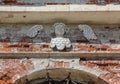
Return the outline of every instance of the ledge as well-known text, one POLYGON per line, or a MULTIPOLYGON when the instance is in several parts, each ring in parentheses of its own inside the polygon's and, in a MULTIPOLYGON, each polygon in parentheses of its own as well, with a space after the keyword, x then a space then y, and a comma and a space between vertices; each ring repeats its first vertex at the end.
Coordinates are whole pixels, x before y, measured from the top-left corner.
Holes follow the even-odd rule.
POLYGON ((36 12, 54 12, 67 11, 65 12, 70 11, 70 12, 75 11, 119 11, 120 9, 120 5, 109 4, 107 5, 50 5, 36 6, 10 6, 12 5, 6 6, 0 6, 0 12, 4 11, 9 12, 31 12, 29 11, 36 12))
POLYGON ((34 6, 0 6, 0 24, 6 24, 4 23, 11 24, 24 24, 28 23, 48 24, 52 24, 56 22, 63 22, 67 24, 81 24, 79 23, 86 24, 120 24, 119 19, 120 19, 119 14, 120 16, 120 5, 116 5, 110 4, 108 5, 52 5, 34 6))
POLYGON ((94 59, 116 59, 120 58, 120 53, 83 53, 75 52, 77 53, 69 52, 55 52, 51 53, 0 53, 0 58, 79 58, 94 59))

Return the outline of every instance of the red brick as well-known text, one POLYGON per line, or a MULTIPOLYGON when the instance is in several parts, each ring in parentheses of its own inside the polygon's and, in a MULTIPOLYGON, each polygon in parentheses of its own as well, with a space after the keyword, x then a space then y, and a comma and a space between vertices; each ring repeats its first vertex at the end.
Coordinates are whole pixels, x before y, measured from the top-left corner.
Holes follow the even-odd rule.
POLYGON ((63 67, 63 62, 55 62, 55 67, 59 68, 62 67, 63 67))
POLYGON ((0 80, 0 84, 6 84, 6 82, 2 80, 0 80))
POLYGON ((7 80, 6 83, 9 84, 13 84, 13 82, 10 78, 10 80, 7 80))
POLYGON ((64 67, 66 68, 70 67, 70 63, 68 62, 64 62, 64 67))

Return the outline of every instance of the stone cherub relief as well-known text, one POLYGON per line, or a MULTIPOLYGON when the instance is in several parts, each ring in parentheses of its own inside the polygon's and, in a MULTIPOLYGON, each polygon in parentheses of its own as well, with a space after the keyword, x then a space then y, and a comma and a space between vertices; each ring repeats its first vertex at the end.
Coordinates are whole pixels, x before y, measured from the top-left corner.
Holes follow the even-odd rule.
POLYGON ((85 24, 82 24, 78 25, 78 28, 86 39, 86 41, 87 39, 89 43, 101 43, 101 42, 98 38, 96 34, 92 28, 91 26, 85 24))
MULTIPOLYGON (((49 38, 50 45, 50 46, 53 50, 57 50, 61 51, 65 50, 69 51, 68 50, 72 49, 72 45, 70 40, 69 38, 65 38, 64 35, 67 31, 66 30, 67 28, 65 24, 63 23, 55 23, 53 26, 53 28, 52 32, 50 32, 51 30, 50 28, 50 31, 48 30, 49 31, 45 34, 47 34, 51 37, 48 37, 51 38, 51 42, 50 40, 50 39, 49 38), (50 34, 52 34, 55 33, 55 38, 53 34, 53 36, 50 34)), ((10 42, 20 42, 21 40, 21 38, 23 38, 27 36, 28 37, 31 39, 33 39, 41 35, 41 31, 42 33, 46 31, 42 25, 36 25, 28 29, 26 29, 24 28, 19 31, 16 29, 16 31, 12 32, 10 30, 9 34, 6 34, 7 31, 3 28, 0 28, 0 37, 1 35, 0 39, 7 39, 5 38, 10 37, 10 42)), ((90 42, 92 41, 90 40, 96 40, 98 39, 96 35, 90 26, 86 25, 84 25, 80 24, 79 26, 78 24, 78 29, 83 32, 79 32, 82 33, 85 38, 90 42)), ((68 34, 70 32, 69 30, 68 34)), ((42 39, 37 39, 40 40, 42 39)))
POLYGON ((56 23, 52 26, 55 28, 55 33, 56 37, 51 39, 50 46, 51 48, 56 49, 61 51, 64 50, 68 49, 72 47, 72 45, 69 39, 70 38, 64 38, 63 36, 65 32, 65 24, 63 23, 56 23))
MULTIPOLYGON (((64 38, 63 36, 65 32, 65 24, 63 23, 56 23, 52 26, 54 27, 56 37, 51 39, 50 46, 52 49, 62 51, 63 50, 67 50, 65 49, 71 48, 72 45, 69 39, 70 38, 64 38)), ((26 35, 31 38, 35 38, 33 37, 37 36, 38 32, 42 30, 43 28, 43 26, 41 25, 36 25, 34 26, 27 31, 26 35)))
POLYGON ((27 42, 36 43, 40 43, 44 44, 49 42, 52 49, 55 49, 61 51, 66 50, 71 48, 72 44, 72 42, 79 43, 90 43, 97 44, 110 43, 111 38, 115 39, 115 42, 113 43, 120 43, 119 38, 119 32, 120 32, 118 28, 112 28, 109 30, 103 27, 102 28, 98 28, 95 25, 93 29, 91 26, 83 24, 67 26, 63 23, 56 23, 52 26, 46 25, 43 27, 43 25, 36 25, 32 27, 30 26, 32 25, 0 25, 0 42, 27 42), (109 31, 113 31, 112 33, 109 31), (45 36, 46 38, 44 38, 45 36), (47 40, 45 39, 47 38, 47 40), (45 42, 43 43, 41 42, 45 42), (66 37, 68 38, 65 38, 66 37))
MULTIPOLYGON (((71 42, 69 38, 64 38, 64 37, 66 26, 64 23, 55 23, 53 26, 55 35, 56 37, 55 38, 51 38, 50 45, 50 46, 53 50, 57 50, 61 51, 65 50, 64 51, 68 50, 72 48, 72 46, 71 42)), ((82 24, 78 25, 78 29, 81 31, 82 31, 84 37, 89 41, 93 40, 97 40, 98 39, 96 35, 90 26, 86 25, 80 25, 82 24)), ((39 31, 43 30, 43 26, 41 25, 36 25, 34 26, 28 30, 27 31, 26 35, 31 38, 32 38, 36 37, 39 31)))
POLYGON ((35 37, 38 33, 40 31, 44 28, 43 27, 42 25, 36 25, 34 26, 27 31, 26 35, 31 38, 35 37))
POLYGON ((96 41, 95 43, 100 43, 98 40, 97 36, 96 35, 90 26, 86 25, 79 24, 81 25, 78 25, 79 30, 83 33, 83 35, 89 42, 96 41))

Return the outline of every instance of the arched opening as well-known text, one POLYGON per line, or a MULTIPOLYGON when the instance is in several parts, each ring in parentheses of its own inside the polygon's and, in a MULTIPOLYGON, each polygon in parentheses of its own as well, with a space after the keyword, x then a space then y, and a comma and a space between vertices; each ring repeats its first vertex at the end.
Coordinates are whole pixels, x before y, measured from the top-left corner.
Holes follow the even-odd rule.
POLYGON ((26 76, 20 79, 16 80, 15 84, 49 84, 47 79, 45 78, 47 78, 46 74, 49 73, 49 77, 53 79, 53 82, 50 84, 107 84, 105 81, 90 73, 84 71, 72 69, 66 69, 60 68, 62 69, 53 69, 43 70, 37 71, 26 76), (65 81, 65 77, 66 78, 69 77, 71 78, 69 79, 73 82, 69 82, 69 83, 65 81), (65 82, 60 82, 63 80, 65 82), (69 74, 70 73, 72 74, 69 74))

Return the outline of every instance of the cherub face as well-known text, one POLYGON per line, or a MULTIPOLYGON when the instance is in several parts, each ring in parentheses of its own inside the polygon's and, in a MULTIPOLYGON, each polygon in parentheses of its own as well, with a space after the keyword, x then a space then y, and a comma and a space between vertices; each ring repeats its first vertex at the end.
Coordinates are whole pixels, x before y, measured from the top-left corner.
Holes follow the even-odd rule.
POLYGON ((60 24, 59 24, 55 26, 55 34, 58 36, 63 36, 65 31, 64 28, 65 30, 64 25, 60 24))

